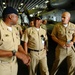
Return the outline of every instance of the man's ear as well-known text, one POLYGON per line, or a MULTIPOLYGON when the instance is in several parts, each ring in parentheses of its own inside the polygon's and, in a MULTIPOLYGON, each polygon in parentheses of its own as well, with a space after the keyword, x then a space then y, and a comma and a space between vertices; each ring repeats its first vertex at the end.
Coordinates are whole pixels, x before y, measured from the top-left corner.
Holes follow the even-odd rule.
POLYGON ((70 20, 70 16, 68 19, 70 20))
POLYGON ((8 16, 9 19, 12 19, 12 15, 10 13, 8 16))

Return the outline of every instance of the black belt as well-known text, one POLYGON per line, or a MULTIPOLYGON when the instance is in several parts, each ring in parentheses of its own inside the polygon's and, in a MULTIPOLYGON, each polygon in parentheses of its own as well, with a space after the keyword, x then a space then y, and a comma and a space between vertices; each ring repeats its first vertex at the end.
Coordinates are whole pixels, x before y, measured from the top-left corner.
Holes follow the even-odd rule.
POLYGON ((27 50, 32 51, 39 52, 43 50, 44 49, 38 50, 29 49, 27 50))

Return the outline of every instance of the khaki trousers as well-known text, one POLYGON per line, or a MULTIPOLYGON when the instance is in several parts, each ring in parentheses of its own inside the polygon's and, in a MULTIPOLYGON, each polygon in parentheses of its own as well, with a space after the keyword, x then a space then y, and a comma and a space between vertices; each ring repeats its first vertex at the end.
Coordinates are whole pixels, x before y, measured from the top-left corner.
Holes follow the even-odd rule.
POLYGON ((63 48, 59 46, 57 46, 55 54, 55 59, 52 69, 50 73, 50 75, 56 75, 56 74, 58 70, 60 65, 65 58, 67 58, 68 70, 68 75, 74 75, 75 69, 75 53, 72 48, 73 47, 63 48))
POLYGON ((18 67, 17 62, 9 62, 11 63, 7 62, 2 62, 1 60, 0 65, 0 75, 17 75, 17 71, 18 67))
POLYGON ((28 75, 37 75, 37 69, 38 63, 40 67, 40 71, 41 75, 49 75, 49 73, 47 63, 46 50, 38 52, 32 51, 30 51, 31 60, 30 69, 30 74, 28 75))

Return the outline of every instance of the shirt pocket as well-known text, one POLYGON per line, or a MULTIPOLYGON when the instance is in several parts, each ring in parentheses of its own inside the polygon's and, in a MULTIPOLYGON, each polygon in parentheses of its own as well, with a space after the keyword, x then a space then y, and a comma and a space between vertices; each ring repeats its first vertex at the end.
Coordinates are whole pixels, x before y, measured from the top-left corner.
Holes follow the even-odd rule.
POLYGON ((31 35, 28 35, 29 39, 34 40, 37 36, 33 34, 29 34, 31 35))
POLYGON ((2 35, 1 42, 3 43, 0 45, 4 48, 10 47, 8 46, 11 45, 12 40, 13 41, 11 36, 8 34, 6 33, 2 35))
POLYGON ((72 31, 68 31, 69 34, 73 34, 75 32, 71 30, 72 31))
POLYGON ((59 30, 58 33, 59 36, 63 36, 64 35, 64 31, 63 30, 59 30))
POLYGON ((16 43, 20 44, 20 36, 17 32, 16 35, 16 40, 15 38, 16 43))
POLYGON ((28 36, 30 40, 31 38, 33 40, 37 38, 37 33, 32 31, 28 36))
POLYGON ((2 41, 6 42, 10 40, 11 38, 9 34, 3 34, 3 36, 2 41))

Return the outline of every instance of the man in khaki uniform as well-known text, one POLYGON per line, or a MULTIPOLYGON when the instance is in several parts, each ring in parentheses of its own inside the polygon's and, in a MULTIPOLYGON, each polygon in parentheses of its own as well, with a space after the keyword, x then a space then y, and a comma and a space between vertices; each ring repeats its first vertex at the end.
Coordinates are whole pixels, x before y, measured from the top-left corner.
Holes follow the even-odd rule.
POLYGON ((26 42, 24 44, 24 46, 25 50, 28 55, 28 48, 30 51, 31 62, 30 65, 30 74, 28 75, 37 75, 37 65, 39 64, 40 65, 41 75, 49 75, 47 63, 46 51, 45 47, 45 43, 47 40, 47 38, 46 31, 40 27, 40 22, 41 24, 40 19, 39 17, 35 17, 34 22, 34 26, 36 27, 31 27, 25 30, 25 32, 22 38, 22 41, 26 42))
POLYGON ((6 8, 5 8, 2 14, 3 20, 0 21, 0 75, 17 75, 17 73, 18 67, 16 58, 20 58, 24 63, 25 64, 27 64, 28 66, 30 58, 27 56, 24 50, 20 44, 20 40, 19 33, 15 27, 12 25, 15 25, 16 24, 18 19, 18 15, 17 11, 13 8, 12 7, 8 7, 6 8))
POLYGON ((51 35, 53 40, 58 43, 57 47, 56 48, 55 55, 55 59, 52 70, 51 69, 51 74, 49 75, 56 75, 56 74, 58 70, 60 65, 65 58, 67 58, 68 68, 68 75, 74 75, 75 69, 75 50, 73 44, 75 41, 75 25, 73 23, 69 22, 71 16, 69 12, 64 12, 62 15, 62 22, 57 24, 57 26, 56 24, 53 30, 51 35))
POLYGON ((29 27, 34 27, 34 18, 32 17, 29 23, 29 27))

